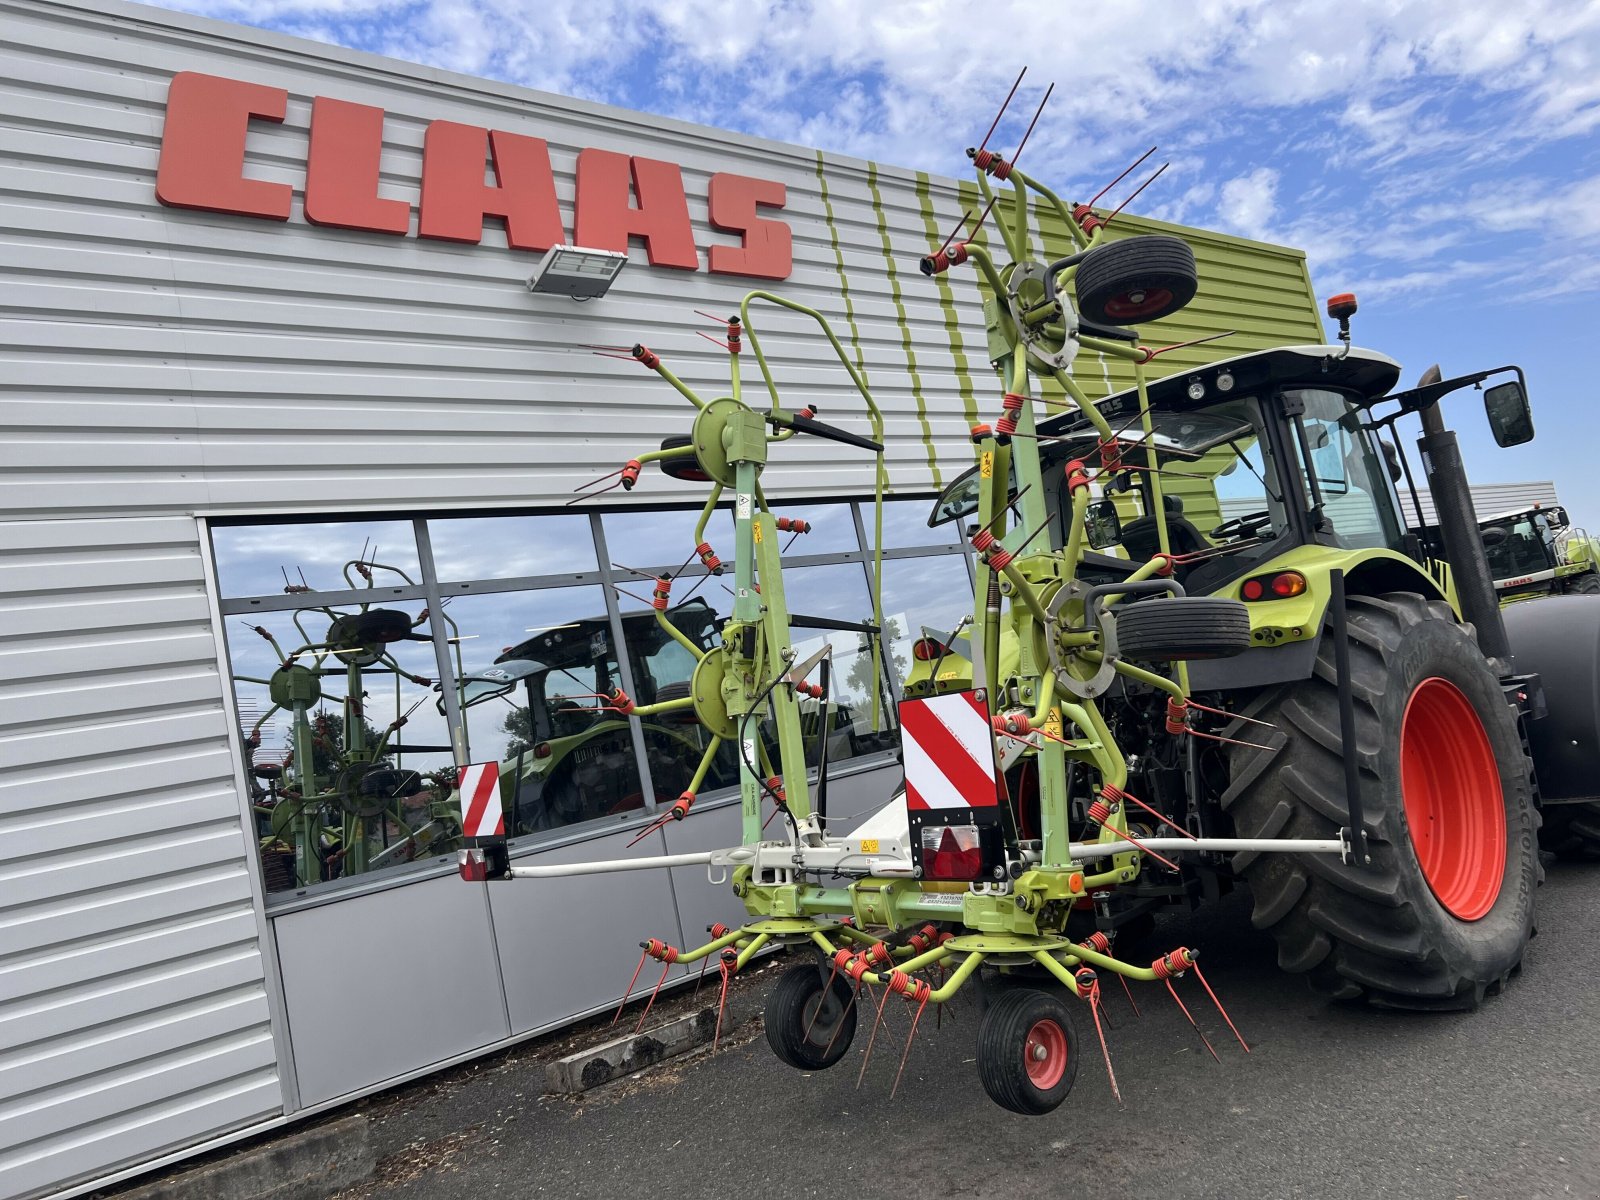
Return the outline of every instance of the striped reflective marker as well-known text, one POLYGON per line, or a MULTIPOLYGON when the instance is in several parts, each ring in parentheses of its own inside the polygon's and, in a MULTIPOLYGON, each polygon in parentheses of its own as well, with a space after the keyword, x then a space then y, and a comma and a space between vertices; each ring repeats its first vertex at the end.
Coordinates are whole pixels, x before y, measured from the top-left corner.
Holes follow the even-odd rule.
POLYGON ((970 691, 902 702, 900 709, 908 810, 954 809, 998 806, 998 775, 992 731, 984 704, 970 691))
POLYGON ((467 837, 482 837, 501 836, 504 831, 502 807, 499 803, 499 769, 497 761, 465 766, 459 770, 458 785, 462 815, 463 835, 467 837))

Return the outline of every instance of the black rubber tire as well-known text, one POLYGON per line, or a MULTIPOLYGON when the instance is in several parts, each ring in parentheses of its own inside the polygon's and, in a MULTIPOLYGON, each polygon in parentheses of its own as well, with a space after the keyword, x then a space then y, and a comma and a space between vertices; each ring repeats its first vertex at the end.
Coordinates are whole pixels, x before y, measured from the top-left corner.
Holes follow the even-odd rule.
MULTIPOLYGON (((1362 800, 1372 865, 1359 870, 1327 854, 1241 853, 1232 862, 1253 891, 1253 924, 1275 936, 1281 968, 1306 975, 1315 989, 1335 998, 1410 1009, 1470 1009, 1517 970, 1533 927, 1535 890, 1543 875, 1536 846, 1540 817, 1532 802, 1529 767, 1511 708, 1467 629, 1455 623, 1446 605, 1409 593, 1349 598, 1350 660, 1362 800), (1402 793, 1399 746, 1403 715, 1419 682, 1439 676, 1457 687, 1478 714, 1498 766, 1506 816, 1506 864, 1494 905, 1478 920, 1460 920, 1437 902, 1414 851, 1402 793)), ((1274 746, 1268 751, 1239 746, 1230 755, 1231 782, 1221 800, 1241 837, 1333 838, 1348 820, 1332 635, 1323 636, 1312 679, 1264 690, 1241 711, 1277 726, 1276 733, 1238 722, 1231 735, 1274 746)))
POLYGON ((1579 802, 1547 805, 1543 811, 1544 824, 1540 831, 1540 845, 1563 859, 1589 862, 1600 861, 1600 802, 1579 802))
POLYGON ((815 961, 793 965, 781 976, 768 999, 763 1013, 767 1041, 779 1059, 802 1071, 822 1070, 836 1064, 848 1051, 856 1031, 858 1004, 853 999, 853 989, 844 977, 820 971, 815 961), (814 1018, 820 1000, 826 1007, 814 1018), (825 997, 824 982, 830 986, 825 997))
POLYGON ((1584 594, 1589 595, 1600 594, 1600 573, 1591 572, 1581 577, 1571 590, 1575 594, 1584 594))
POLYGON ((1077 268, 1074 282, 1079 315, 1088 321, 1115 326, 1128 326, 1161 319, 1182 310, 1194 297, 1198 288, 1198 276, 1193 250, 1181 238, 1165 235, 1148 235, 1104 243, 1089 252, 1077 268))
POLYGON ((1015 987, 992 997, 980 1022, 976 1057, 980 1080, 988 1096, 1004 1109, 1024 1115, 1042 1115, 1052 1111, 1064 1101, 1075 1081, 1077 1071, 1078 1041, 1075 1025, 1066 1004, 1056 996, 1032 988, 1015 987), (1055 1025, 1063 1035, 1066 1059, 1060 1078, 1048 1087, 1042 1087, 1029 1076, 1030 1033, 1041 1021, 1055 1025))
POLYGON ((1242 602, 1224 597, 1182 597, 1145 600, 1115 609, 1118 653, 1124 658, 1155 662, 1222 658, 1237 654, 1251 647, 1251 628, 1248 609, 1242 602))
MULTIPOLYGON (((657 460, 663 473, 672 478, 692 482, 710 482, 710 477, 702 470, 698 461, 693 455, 676 458, 657 460)), ((659 448, 664 451, 693 445, 693 438, 688 435, 673 435, 662 440, 659 448)))

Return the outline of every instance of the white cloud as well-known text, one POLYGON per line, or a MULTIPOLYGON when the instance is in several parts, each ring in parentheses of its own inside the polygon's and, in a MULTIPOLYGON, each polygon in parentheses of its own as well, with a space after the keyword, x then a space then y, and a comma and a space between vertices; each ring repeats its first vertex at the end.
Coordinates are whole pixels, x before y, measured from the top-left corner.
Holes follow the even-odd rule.
POLYGON ((1220 189, 1219 213, 1232 231, 1261 240, 1274 240, 1270 225, 1277 211, 1276 197, 1279 179, 1279 171, 1263 166, 1224 182, 1220 189))

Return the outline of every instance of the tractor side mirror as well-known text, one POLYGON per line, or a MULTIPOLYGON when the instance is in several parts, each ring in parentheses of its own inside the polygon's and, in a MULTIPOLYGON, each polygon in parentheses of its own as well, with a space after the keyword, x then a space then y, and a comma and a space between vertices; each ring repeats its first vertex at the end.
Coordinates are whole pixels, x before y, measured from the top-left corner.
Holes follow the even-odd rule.
POLYGON ((1399 457, 1398 448, 1391 442, 1381 437, 1377 439, 1382 452, 1391 481, 1397 484, 1402 480, 1403 472, 1399 457))
POLYGON ((1495 441, 1502 448, 1524 444, 1534 438, 1534 430, 1528 398, 1521 382, 1515 380, 1489 387, 1485 393, 1485 409, 1495 441))
POLYGON ((1093 549, 1100 550, 1116 545, 1121 541, 1122 531, 1120 516, 1114 501, 1104 500, 1088 505, 1085 514, 1085 533, 1089 544, 1093 549))
POLYGON ((1551 527, 1558 529, 1564 528, 1570 525, 1570 518, 1564 506, 1556 505, 1543 509, 1547 521, 1551 527))

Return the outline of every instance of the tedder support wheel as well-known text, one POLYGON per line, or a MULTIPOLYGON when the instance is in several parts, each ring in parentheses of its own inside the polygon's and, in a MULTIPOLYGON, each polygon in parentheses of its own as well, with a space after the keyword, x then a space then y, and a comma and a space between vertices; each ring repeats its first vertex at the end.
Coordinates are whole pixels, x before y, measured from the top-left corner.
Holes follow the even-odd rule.
POLYGON ((1117 650, 1122 657, 1150 661, 1166 661, 1221 658, 1237 654, 1251 647, 1251 626, 1247 607, 1238 600, 1214 597, 1174 597, 1141 601, 1116 609, 1117 650))
POLYGON ((1349 599, 1349 654, 1355 714, 1355 745, 1341 745, 1338 692, 1331 632, 1324 635, 1312 679, 1267 689, 1242 711, 1278 728, 1259 737, 1274 749, 1235 748, 1223 803, 1241 837, 1332 838, 1347 820, 1343 754, 1356 754, 1371 864, 1360 869, 1325 855, 1241 854, 1233 861, 1253 893, 1253 922, 1276 938, 1283 969, 1307 974, 1314 987, 1336 998, 1414 1009, 1471 1008, 1517 969, 1532 929, 1535 889, 1542 876, 1537 849, 1538 813, 1532 804, 1529 767, 1513 715, 1494 672, 1445 605, 1407 592, 1349 599))
POLYGON ((1076 1078, 1078 1042, 1074 1023, 1064 1002, 1052 994, 1029 988, 1012 988, 993 997, 983 1015, 978 1032, 977 1065, 983 1087, 992 1100, 1004 1108, 1025 1115, 1043 1115, 1059 1106, 1070 1091, 1076 1078))
POLYGON ((1091 322, 1115 326, 1128 326, 1161 319, 1179 311, 1193 299, 1199 285, 1194 253, 1183 239, 1166 235, 1147 235, 1103 243, 1090 251, 1076 268, 1075 289, 1080 316, 1091 322))
POLYGON ((820 970, 814 961, 792 965, 780 978, 768 999, 764 1013, 765 1032, 770 1046, 781 1060, 797 1069, 809 1071, 824 1069, 837 1063, 849 1050, 857 1025, 857 1007, 850 984, 842 977, 820 970))

